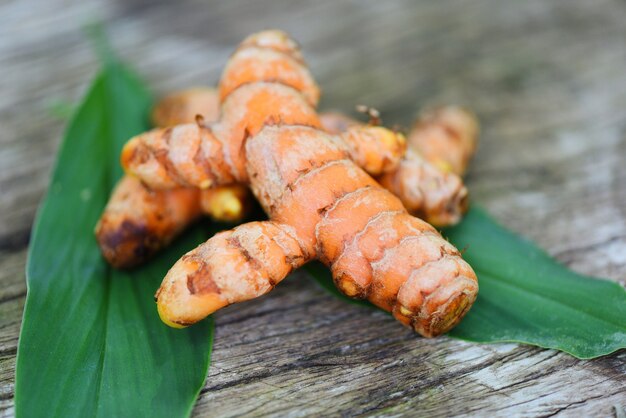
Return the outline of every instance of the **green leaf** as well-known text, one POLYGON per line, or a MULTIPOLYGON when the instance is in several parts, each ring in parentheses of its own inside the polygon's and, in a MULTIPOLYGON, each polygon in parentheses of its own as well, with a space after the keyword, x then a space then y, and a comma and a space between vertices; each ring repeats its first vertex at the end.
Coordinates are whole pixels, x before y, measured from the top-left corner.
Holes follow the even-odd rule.
POLYGON ((47 195, 38 212, 31 243, 27 267, 28 292, 18 350, 15 403, 17 417, 131 416, 172 417, 189 415, 207 373, 212 342, 213 323, 210 319, 186 330, 174 330, 161 323, 156 312, 153 296, 167 270, 179 256, 206 238, 197 232, 190 232, 146 266, 129 272, 112 270, 101 257, 93 231, 113 185, 121 174, 118 158, 121 147, 128 138, 146 129, 150 96, 135 76, 113 61, 109 62, 94 82, 70 124, 64 139, 47 195))
MULTIPOLYGON (((444 233, 457 248, 467 248, 464 257, 474 268, 479 278, 480 289, 478 299, 464 320, 448 334, 453 337, 474 342, 517 342, 560 350, 582 359, 593 358, 609 354, 626 346, 626 291, 617 283, 579 275, 562 266, 533 244, 500 226, 481 210, 473 207, 458 226, 447 229, 444 233)), ((329 271, 322 266, 313 264, 308 269, 319 283, 335 295, 350 300, 335 289, 329 271)), ((367 302, 357 301, 370 306, 367 302)))
POLYGON ((478 303, 472 308, 471 313, 452 333, 456 337, 477 342, 509 341, 526 343, 567 352, 579 358, 592 358, 608 354, 626 346, 626 290, 616 283, 577 274, 557 262, 531 242, 520 237, 498 225, 483 210, 473 209, 461 224, 446 231, 446 235, 459 248, 469 248, 463 256, 475 269, 479 277, 480 289, 478 303))

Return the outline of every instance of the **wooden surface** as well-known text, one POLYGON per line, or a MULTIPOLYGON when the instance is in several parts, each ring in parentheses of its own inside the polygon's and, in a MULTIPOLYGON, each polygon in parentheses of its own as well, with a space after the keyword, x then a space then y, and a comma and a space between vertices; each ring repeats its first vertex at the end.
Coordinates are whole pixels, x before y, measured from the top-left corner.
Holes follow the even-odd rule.
MULTIPOLYGON (((4 0, 0 10, 0 416, 12 416, 15 356, 25 292, 24 269, 30 225, 45 188, 64 124, 53 110, 78 100, 99 65, 81 27, 97 19, 105 22, 117 51, 146 77, 158 94, 196 84, 215 83, 228 54, 247 33, 276 26, 292 33, 302 44, 307 59, 324 91, 322 107, 348 109, 361 102, 379 108, 387 124, 407 125, 421 104, 454 102, 468 105, 477 112, 484 126, 482 142, 468 179, 473 200, 484 206, 505 225, 533 239, 562 262, 582 273, 622 280, 626 275, 626 3, 622 0, 500 1, 335 1, 157 1, 4 0)), ((345 304, 329 296, 302 275, 295 275, 265 298, 224 310, 217 315, 217 335, 210 374, 193 414, 200 416, 307 415, 448 416, 464 414, 487 416, 613 416, 616 407, 626 408, 626 351, 592 361, 580 361, 559 352, 512 344, 476 345, 445 338, 430 340, 418 338, 385 314, 345 304)))

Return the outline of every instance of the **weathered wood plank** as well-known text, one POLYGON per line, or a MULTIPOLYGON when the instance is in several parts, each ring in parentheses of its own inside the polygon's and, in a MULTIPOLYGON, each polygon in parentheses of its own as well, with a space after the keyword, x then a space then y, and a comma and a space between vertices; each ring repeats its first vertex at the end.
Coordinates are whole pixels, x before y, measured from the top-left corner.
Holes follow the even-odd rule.
POLYGON ((26 255, 26 249, 13 253, 0 253, 0 374, 0 417, 6 415, 11 417, 12 413, 15 372, 15 360, 17 352, 17 345, 26 289, 24 270, 26 255))
MULTIPOLYGON (((622 161, 626 153, 626 3, 618 0, 531 2, 484 0, 409 1, 281 1, 181 2, 28 0, 0 4, 0 191, 0 416, 11 416, 16 348, 25 290, 23 270, 29 231, 38 201, 42 195, 64 123, 49 112, 53 103, 76 103, 99 64, 80 28, 96 17, 106 22, 116 50, 145 76, 158 93, 197 84, 215 83, 231 48, 247 33, 266 27, 280 27, 292 33, 302 43, 307 58, 324 91, 323 108, 351 109, 356 102, 379 107, 387 124, 408 125, 415 111, 424 103, 462 102, 475 110, 483 122, 482 144, 467 181, 474 198, 510 227, 530 237, 563 262, 580 272, 623 281, 626 276, 626 169, 622 161)), ((195 412, 196 416, 347 414, 451 416, 462 414, 497 416, 522 415, 611 416, 613 405, 626 406, 626 352, 591 361, 580 361, 553 351, 514 345, 475 345, 445 338, 420 340, 382 313, 338 302, 301 275, 295 275, 267 297, 219 312, 213 365, 195 412)))

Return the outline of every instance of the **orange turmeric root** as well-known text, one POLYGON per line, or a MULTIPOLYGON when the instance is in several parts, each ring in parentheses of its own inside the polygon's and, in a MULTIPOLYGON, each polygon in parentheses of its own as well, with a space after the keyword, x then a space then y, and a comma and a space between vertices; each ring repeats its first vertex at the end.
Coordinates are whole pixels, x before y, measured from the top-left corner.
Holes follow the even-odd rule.
MULTIPOLYGON (((467 110, 457 106, 448 105, 424 110, 416 119, 408 135, 408 147, 420 154, 423 159, 436 166, 443 172, 452 172, 460 176, 464 175, 468 165, 476 150, 478 141, 479 125, 475 116, 467 110)), ((362 123, 339 112, 322 112, 320 116, 322 124, 329 133, 339 133, 347 131, 351 127, 361 125, 362 123)))
MULTIPOLYGON (((116 268, 126 268, 140 264, 169 243, 190 224, 203 214, 221 222, 237 222, 244 218, 251 208, 251 197, 248 187, 242 184, 219 186, 201 190, 191 187, 171 189, 172 193, 167 190, 151 190, 138 181, 130 181, 128 173, 119 183, 125 185, 121 190, 127 190, 132 187, 132 193, 114 193, 96 229, 96 235, 104 256, 116 268), (187 211, 166 211, 170 205, 177 208, 185 202, 190 205, 187 211), (153 224, 155 219, 168 224, 167 228, 153 224), (171 202, 180 197, 182 202, 171 202), (198 199, 200 203, 200 212, 198 212, 198 199), (127 200, 133 201, 128 205, 127 200)), ((374 174, 379 174, 397 165, 405 147, 405 138, 382 128, 364 126, 352 132, 345 132, 345 139, 337 138, 336 142, 374 174)), ((210 120, 216 120, 219 113, 219 97, 216 90, 208 88, 195 88, 171 95, 159 102, 153 111, 153 121, 158 124, 170 123, 179 117, 184 124, 201 112, 210 120)), ((168 132, 168 126, 162 126, 164 132, 168 132)))
POLYGON ((426 160, 413 149, 408 149, 404 157, 395 171, 383 174, 377 178, 381 185, 400 198, 407 210, 413 215, 425 220, 435 226, 442 227, 458 223, 468 208, 468 192, 460 177, 453 173, 443 171, 426 160))
MULTIPOLYGON (((446 171, 451 171, 458 175, 463 175, 476 149, 479 128, 475 116, 468 111, 457 106, 444 106, 425 110, 415 121, 408 135, 408 145, 422 155, 424 159, 446 171)), ((160 100, 152 111, 152 120, 156 127, 164 128, 176 125, 195 122, 196 115, 201 114, 207 122, 218 120, 219 110, 219 96, 216 89, 209 87, 195 87, 173 93, 160 100)), ((320 113, 320 120, 324 129, 331 134, 343 134, 350 128, 362 127, 366 124, 338 112, 329 111, 320 113)), ((372 174, 365 166, 361 165, 365 170, 372 174)), ((359 135, 355 139, 362 139, 359 135)))
POLYGON ((398 198, 383 188, 352 160, 355 151, 323 131, 314 107, 319 94, 295 44, 285 33, 267 30, 247 38, 229 60, 220 83, 221 119, 213 124, 180 125, 169 131, 155 131, 133 138, 124 149, 122 157, 123 166, 152 187, 165 189, 183 185, 202 187, 238 182, 248 184, 268 215, 270 221, 249 223, 217 235, 182 257, 169 271, 156 295, 159 314, 166 324, 179 327, 190 325, 228 304, 252 299, 268 292, 294 269, 311 260, 318 259, 330 267, 337 287, 349 296, 363 298, 392 313, 400 321, 425 336, 435 336, 450 329, 463 317, 475 299, 478 289, 475 273, 462 259, 458 251, 425 222, 409 215, 398 198))
POLYGON ((118 183, 96 227, 96 237, 104 257, 115 268, 126 268, 141 264, 156 252, 171 242, 180 232, 201 215, 201 209, 198 190, 181 188, 164 191, 150 191, 136 178, 126 175, 118 183))
POLYGON ((185 229, 202 215, 208 215, 215 220, 225 222, 238 222, 249 212, 251 203, 249 188, 239 184, 203 190, 192 188, 179 188, 168 190, 150 190, 134 177, 125 174, 118 183, 95 229, 96 238, 105 259, 115 268, 129 268, 142 264, 158 251, 166 246, 185 229))
MULTIPOLYGON (((169 190, 150 190, 136 178, 125 174, 118 183, 95 229, 95 234, 103 255, 110 264, 117 268, 129 268, 143 263, 155 253, 167 245, 188 226, 204 214, 217 221, 232 222, 241 221, 249 211, 251 195, 246 186, 238 184, 199 191, 195 188, 180 188, 169 190)), ((215 90, 211 89, 197 88, 166 97, 153 111, 153 121, 159 126, 186 122, 191 117, 189 113, 201 108, 208 120, 217 120, 219 113, 219 99, 215 90)))
MULTIPOLYGON (((220 103, 218 93, 216 89, 205 87, 196 87, 168 95, 158 102, 153 109, 152 118, 154 125, 159 128, 169 128, 181 124, 195 123, 197 115, 201 115, 206 122, 213 122, 219 120, 220 103)), ((209 216, 214 220, 224 222, 234 222, 241 221, 249 212, 252 197, 247 187, 241 183, 227 186, 216 187, 200 191, 200 202, 203 213, 209 216)))
POLYGON ((460 179, 476 149, 478 134, 478 122, 472 114, 463 109, 453 106, 446 106, 423 112, 414 124, 409 134, 409 150, 395 172, 384 174, 378 178, 381 184, 399 197, 410 212, 437 226, 444 226, 457 223, 468 208, 467 190, 460 179))
MULTIPOLYGON (((432 163, 422 157, 414 143, 425 144, 429 141, 419 139, 422 128, 418 130, 414 130, 410 133, 412 140, 408 144, 408 150, 399 163, 395 165, 393 169, 380 173, 372 173, 382 185, 398 197, 410 213, 423 219, 435 226, 446 226, 458 223, 468 208, 468 192, 459 176, 432 163)), ((342 114, 334 112, 321 113, 321 120, 324 127, 328 132, 335 133, 348 132, 364 125, 363 124, 342 114)), ((441 148, 441 158, 445 158, 445 149, 441 148)), ((457 151, 453 149, 450 151, 456 155, 457 151)), ((452 147, 459 146, 453 143, 452 147)))
MULTIPOLYGON (((322 115, 321 122, 325 129, 338 135, 336 141, 345 147, 352 160, 367 171, 370 175, 377 176, 380 182, 400 198, 411 213, 437 226, 445 226, 457 223, 467 208, 467 190, 458 176, 431 164, 415 152, 409 152, 403 157, 406 146, 404 137, 381 127, 363 124, 341 115, 329 113, 322 115)), ((202 122, 177 127, 152 131, 134 138, 124 151, 123 164, 152 188, 170 188, 179 186, 207 188, 217 185, 230 184, 235 181, 220 158, 210 159, 205 149, 219 150, 228 145, 217 140, 202 122), (203 141, 208 138, 212 145, 207 146, 203 141), (179 142, 184 146, 178 147, 170 145, 179 142)), ((186 109, 193 109, 193 103, 217 102, 214 91, 208 88, 191 90, 174 95, 178 104, 186 109)), ((168 121, 166 109, 160 109, 154 112, 168 121)), ((318 91, 309 84, 306 88, 318 91)), ((216 109, 213 103, 207 109, 216 109)), ((316 93, 310 93, 310 97, 317 97, 316 93)), ((165 108, 170 101, 165 101, 165 108)))
POLYGON ((463 108, 452 106, 445 106, 424 111, 414 123, 408 137, 409 146, 416 151, 425 159, 443 170, 461 176, 465 173, 468 165, 476 150, 479 130, 478 122, 475 116, 463 108))
MULTIPOLYGON (((151 191, 139 182, 124 179, 120 183, 129 183, 120 190, 127 190, 132 186, 133 204, 123 204, 117 200, 128 199, 129 193, 114 193, 109 206, 114 209, 106 210, 97 229, 98 240, 109 263, 118 268, 130 267, 142 263, 152 254, 171 242, 174 237, 199 217, 197 198, 202 212, 217 221, 236 222, 243 218, 251 206, 251 196, 245 185, 223 186, 201 191, 196 199, 191 188, 175 193, 151 191), (179 209, 182 201, 191 205, 187 211, 164 209, 173 205, 172 199, 182 199, 174 207, 179 209), (151 219, 160 219, 161 225, 153 225, 151 219), (162 227, 165 222, 169 222, 169 228, 162 227)), ((450 180, 437 181, 447 171, 456 171, 461 175, 476 147, 477 123, 470 113, 458 107, 448 106, 421 113, 409 135, 409 146, 419 152, 424 152, 423 157, 435 165, 439 170, 426 164, 403 164, 404 181, 385 185, 396 193, 411 212, 438 226, 456 222, 464 209, 463 202, 448 204, 453 208, 447 211, 421 210, 425 206, 432 209, 436 204, 425 205, 423 196, 425 187, 420 185, 423 178, 432 178, 426 184, 445 186, 426 189, 429 202, 451 199, 451 194, 446 192, 450 180), (406 188, 408 179, 414 179, 413 186, 406 188), (453 213, 458 215, 441 217, 442 214, 453 213), (425 171, 430 171, 431 175, 421 175, 425 171)), ((354 119, 337 112, 327 112, 320 114, 321 123, 327 132, 343 135, 343 141, 352 146, 351 156, 370 174, 375 175, 397 168, 398 158, 403 144, 389 136, 387 129, 371 130, 369 135, 360 133, 366 125, 354 119), (385 147, 385 140, 390 141, 391 147, 385 147)), ((192 123, 198 113, 210 121, 218 120, 219 112, 219 96, 216 89, 205 87, 196 87, 166 96, 153 108, 152 119, 156 126, 164 128, 180 123, 192 123)), ((385 178, 391 182, 395 175, 389 172, 385 178)))

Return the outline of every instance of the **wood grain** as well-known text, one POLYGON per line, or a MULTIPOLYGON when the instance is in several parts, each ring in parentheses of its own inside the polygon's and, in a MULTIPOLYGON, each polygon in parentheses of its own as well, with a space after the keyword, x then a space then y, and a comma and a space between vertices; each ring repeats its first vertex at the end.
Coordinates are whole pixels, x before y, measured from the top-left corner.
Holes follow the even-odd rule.
MULTIPOLYGON (((474 109, 483 123, 482 143, 467 180, 474 200, 489 209, 503 224, 533 239, 568 266, 582 273, 622 280, 626 277, 626 164, 626 3, 620 0, 500 1, 495 0, 397 1, 238 1, 220 2, 11 0, 0 3, 0 330, 0 416, 12 416, 16 347, 25 293, 24 266, 30 228, 38 202, 43 195, 64 124, 53 109, 77 102, 98 67, 97 60, 82 28, 97 19, 105 23, 116 50, 149 81, 157 93, 217 81, 222 65, 236 43, 251 31, 277 26, 294 34, 324 91, 323 108, 351 109, 360 102, 379 108, 387 124, 407 125, 422 104, 461 103, 474 109)), ((512 344, 476 345, 445 338, 421 340, 382 313, 345 304, 327 295, 302 274, 296 274, 267 297, 220 312, 212 368, 193 414, 200 416, 303 416, 307 415, 446 416, 613 416, 616 407, 626 408, 626 352, 591 361, 579 361, 563 353, 512 344)))

